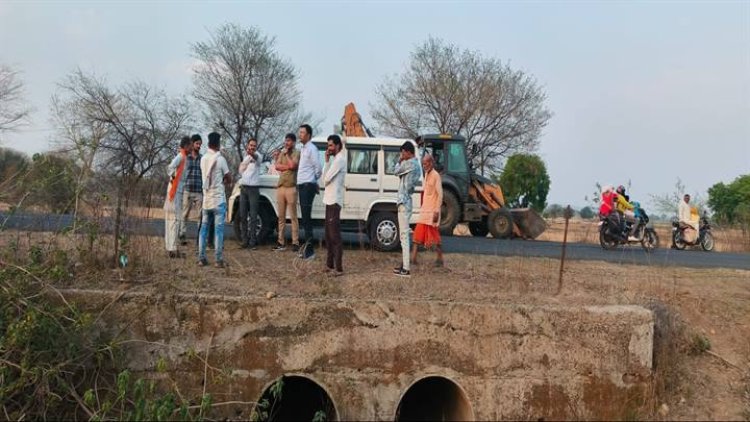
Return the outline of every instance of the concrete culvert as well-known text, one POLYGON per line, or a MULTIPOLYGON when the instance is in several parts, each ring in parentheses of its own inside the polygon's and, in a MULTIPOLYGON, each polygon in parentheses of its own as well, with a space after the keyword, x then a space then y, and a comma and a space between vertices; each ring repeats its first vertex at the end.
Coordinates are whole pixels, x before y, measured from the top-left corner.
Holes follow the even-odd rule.
POLYGON ((396 421, 457 421, 474 420, 474 415, 469 401, 463 390, 455 383, 447 378, 436 376, 430 376, 422 379, 412 385, 403 396, 399 404, 396 414, 396 421))
POLYGON ((283 376, 269 386, 263 393, 254 410, 253 419, 264 421, 282 421, 319 420, 334 421, 338 419, 337 412, 330 396, 321 386, 311 379, 301 376, 283 376))

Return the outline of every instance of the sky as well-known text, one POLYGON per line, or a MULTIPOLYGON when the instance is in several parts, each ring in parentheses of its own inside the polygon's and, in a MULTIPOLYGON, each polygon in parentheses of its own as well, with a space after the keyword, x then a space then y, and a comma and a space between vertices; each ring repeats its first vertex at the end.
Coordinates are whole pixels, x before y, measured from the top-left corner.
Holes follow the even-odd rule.
POLYGON ((587 205, 597 183, 630 186, 631 197, 648 205, 650 196, 673 192, 679 178, 691 193, 706 196, 706 190, 716 182, 730 182, 737 176, 750 173, 750 2, 646 1, 483 1, 257 2, 139 1, 117 2, 18 1, 0 0, 0 62, 21 70, 29 103, 35 108, 30 126, 3 136, 3 145, 31 153, 48 150, 56 129, 49 119, 49 101, 63 77, 78 67, 96 73, 115 85, 137 78, 166 89, 171 94, 189 93, 191 86, 191 44, 208 39, 210 31, 225 23, 253 26, 276 38, 276 49, 299 69, 304 108, 323 119, 323 132, 332 131, 348 102, 353 101, 369 126, 376 124, 369 114, 380 82, 405 70, 411 51, 430 36, 500 59, 535 77, 548 96, 547 107, 554 113, 541 138, 538 153, 546 163, 551 180, 548 202, 578 207, 587 205))

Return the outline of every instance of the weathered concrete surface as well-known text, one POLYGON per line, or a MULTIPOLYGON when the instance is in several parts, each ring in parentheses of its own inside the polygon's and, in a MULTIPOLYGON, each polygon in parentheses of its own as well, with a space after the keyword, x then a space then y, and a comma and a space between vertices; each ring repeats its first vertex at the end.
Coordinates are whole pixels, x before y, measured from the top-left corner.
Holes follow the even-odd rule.
MULTIPOLYGON (((118 293, 95 291, 65 291, 66 296, 88 310, 100 310, 108 306, 103 318, 109 329, 122 330, 125 337, 146 341, 128 343, 132 369, 152 373, 160 356, 166 357, 184 395, 201 391, 204 365, 194 357, 196 352, 204 357, 210 344, 209 365, 224 371, 225 377, 210 369, 209 389, 216 401, 256 401, 273 381, 283 375, 305 375, 327 390, 341 419, 393 420, 401 397, 413 383, 431 374, 450 378, 465 391, 476 419, 617 419, 637 415, 651 384, 653 317, 649 310, 634 306, 576 307, 498 306, 457 303, 412 301, 272 299, 182 295, 151 297, 129 293, 112 302, 118 293)), ((247 409, 235 416, 248 417, 247 409)))

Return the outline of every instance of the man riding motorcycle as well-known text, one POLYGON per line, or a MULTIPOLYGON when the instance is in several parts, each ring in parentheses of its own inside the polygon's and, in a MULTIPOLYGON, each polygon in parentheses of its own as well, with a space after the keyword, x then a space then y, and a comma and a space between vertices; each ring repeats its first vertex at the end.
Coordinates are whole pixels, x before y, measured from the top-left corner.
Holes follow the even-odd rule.
POLYGON ((610 229, 610 234, 620 240, 625 240, 625 236, 623 236, 623 223, 619 213, 616 211, 615 206, 618 196, 614 191, 613 187, 609 185, 605 185, 602 189, 601 196, 601 203, 599 213, 600 218, 608 220, 608 226, 610 229))
POLYGON ((638 240, 634 238, 637 220, 634 212, 635 206, 629 202, 629 196, 626 194, 624 185, 619 185, 616 191, 617 195, 616 206, 616 210, 620 215, 622 223, 622 230, 625 234, 626 224, 627 222, 631 223, 630 231, 628 231, 629 240, 638 240))
POLYGON ((678 205, 678 219, 680 228, 687 229, 684 231, 685 235, 685 240, 689 242, 694 242, 698 234, 699 226, 699 220, 697 210, 696 208, 690 206, 689 203, 691 198, 689 194, 685 194, 682 201, 678 205))

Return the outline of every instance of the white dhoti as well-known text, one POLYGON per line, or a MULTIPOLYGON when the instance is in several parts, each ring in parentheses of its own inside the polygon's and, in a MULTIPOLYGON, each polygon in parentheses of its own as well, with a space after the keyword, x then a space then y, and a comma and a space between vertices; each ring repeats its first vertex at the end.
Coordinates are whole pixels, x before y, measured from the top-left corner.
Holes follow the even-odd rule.
POLYGON ((182 206, 183 192, 177 191, 173 200, 169 202, 169 197, 168 193, 164 203, 165 221, 165 241, 166 251, 175 252, 178 250, 180 223, 180 218, 182 214, 182 206))

